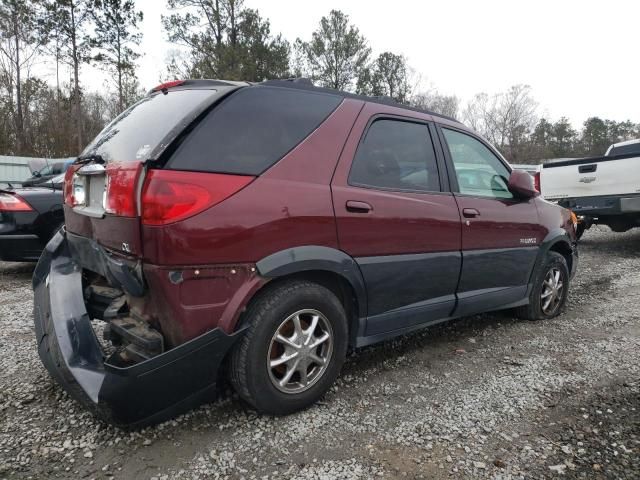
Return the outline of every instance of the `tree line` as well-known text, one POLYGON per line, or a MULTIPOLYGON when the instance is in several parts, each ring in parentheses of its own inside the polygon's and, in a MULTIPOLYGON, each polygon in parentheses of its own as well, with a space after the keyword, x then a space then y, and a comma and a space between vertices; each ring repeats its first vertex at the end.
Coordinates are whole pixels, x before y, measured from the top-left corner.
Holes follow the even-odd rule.
MULTIPOLYGON (((178 47, 168 57, 162 80, 178 78, 212 78, 258 82, 275 78, 308 77, 316 85, 390 99, 461 120, 485 136, 513 163, 527 163, 549 158, 602 154, 610 143, 640 137, 640 125, 628 120, 621 122, 593 117, 586 120, 578 132, 564 116, 555 122, 540 117, 538 105, 529 86, 516 85, 501 93, 479 93, 463 104, 457 96, 441 94, 435 87, 427 87, 420 73, 413 69, 402 54, 389 51, 374 53, 365 37, 344 12, 331 10, 308 37, 290 41, 271 31, 270 22, 255 9, 247 8, 242 0, 166 0, 166 13, 160 18, 167 39, 178 47)), ((54 157, 76 155, 106 123, 144 95, 136 74, 136 62, 140 57, 142 12, 136 10, 135 0, 0 0, 0 153, 54 157), (104 69, 107 87, 99 92, 84 88, 81 72, 89 64, 104 69), (55 67, 55 85, 36 74, 44 64, 55 67)))

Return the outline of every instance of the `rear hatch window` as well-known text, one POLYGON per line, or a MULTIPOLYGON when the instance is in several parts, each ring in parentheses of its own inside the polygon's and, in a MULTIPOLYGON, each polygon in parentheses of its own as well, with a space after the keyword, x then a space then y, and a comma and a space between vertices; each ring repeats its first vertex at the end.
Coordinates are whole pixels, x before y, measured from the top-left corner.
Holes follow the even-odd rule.
POLYGON ((612 148, 608 154, 608 156, 631 155, 640 155, 640 142, 636 142, 638 143, 633 143, 625 145, 616 146, 612 148))
POLYGON ((182 90, 178 89, 151 95, 146 97, 124 112, 105 127, 83 152, 80 157, 101 156, 107 163, 113 161, 123 162, 153 159, 166 147, 167 139, 173 131, 177 134, 220 95, 217 90, 207 89, 182 90))
POLYGON ((338 95, 279 87, 255 86, 241 89, 230 96, 208 113, 176 150, 166 166, 170 169, 258 176, 287 154, 311 133, 335 110, 343 99, 338 95))

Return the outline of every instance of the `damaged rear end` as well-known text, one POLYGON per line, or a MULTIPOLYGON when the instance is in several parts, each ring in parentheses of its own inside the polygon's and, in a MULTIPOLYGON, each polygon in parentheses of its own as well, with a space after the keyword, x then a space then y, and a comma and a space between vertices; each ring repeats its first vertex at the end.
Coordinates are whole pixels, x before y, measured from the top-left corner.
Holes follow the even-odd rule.
POLYGON ((164 420, 213 397, 220 364, 240 333, 199 320, 204 316, 222 316, 225 302, 216 302, 215 290, 210 305, 189 308, 190 289, 232 284, 236 291, 243 284, 247 292, 260 283, 251 265, 220 266, 214 269, 161 267, 148 260, 155 254, 143 245, 144 229, 166 225, 194 215, 235 193, 253 180, 252 176, 212 174, 206 175, 162 169, 163 164, 193 127, 219 102, 244 85, 230 82, 192 81, 162 85, 117 118, 102 131, 67 172, 64 193, 65 225, 48 244, 35 270, 33 281, 35 296, 34 314, 39 355, 50 374, 74 397, 105 419, 119 425, 138 426, 164 420), (206 277, 208 282, 189 282, 194 277, 206 277))

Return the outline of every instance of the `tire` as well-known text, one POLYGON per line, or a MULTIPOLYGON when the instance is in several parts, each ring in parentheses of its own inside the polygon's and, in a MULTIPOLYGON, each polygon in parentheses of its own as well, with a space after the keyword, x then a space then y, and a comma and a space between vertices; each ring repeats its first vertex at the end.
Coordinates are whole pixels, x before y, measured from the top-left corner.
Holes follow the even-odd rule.
POLYGON ((576 239, 579 240, 580 240, 587 228, 586 227, 584 223, 579 223, 576 228, 576 239))
POLYGON ((530 320, 539 320, 553 318, 560 314, 564 309, 566 302, 569 288, 570 276, 566 260, 562 255, 556 252, 548 252, 544 261, 534 276, 533 287, 529 297, 529 304, 516 309, 516 314, 518 317, 530 320), (550 286, 554 283, 556 276, 556 272, 559 276, 558 279, 562 284, 561 288, 550 286), (549 300, 554 304, 546 306, 549 300))
POLYGON ((347 318, 342 304, 332 292, 317 284, 305 281, 287 281, 259 295, 251 304, 246 313, 247 331, 232 351, 229 366, 231 383, 240 397, 261 413, 284 415, 306 408, 321 398, 333 384, 338 375, 346 357, 348 338, 347 318), (317 317, 315 330, 308 333, 317 317), (324 365, 317 362, 325 358, 324 365), (327 335, 328 339, 318 343, 327 335), (276 333, 281 334, 276 340, 276 333), (310 347, 318 342, 317 347, 310 347))

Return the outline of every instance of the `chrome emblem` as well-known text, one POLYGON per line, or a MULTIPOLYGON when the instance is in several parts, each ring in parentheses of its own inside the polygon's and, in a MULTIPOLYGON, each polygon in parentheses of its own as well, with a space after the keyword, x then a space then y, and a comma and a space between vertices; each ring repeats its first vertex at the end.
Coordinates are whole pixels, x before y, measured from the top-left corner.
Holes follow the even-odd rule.
POLYGON ((124 242, 122 244, 122 250, 127 253, 131 253, 130 245, 128 243, 124 242))
POLYGON ((537 238, 535 237, 531 237, 533 238, 522 238, 520 239, 520 243, 526 245, 536 244, 537 242, 537 238))
POLYGON ((579 179, 580 184, 581 183, 585 183, 586 184, 594 182, 596 179, 596 177, 595 176, 591 176, 589 177, 583 177, 579 179))

